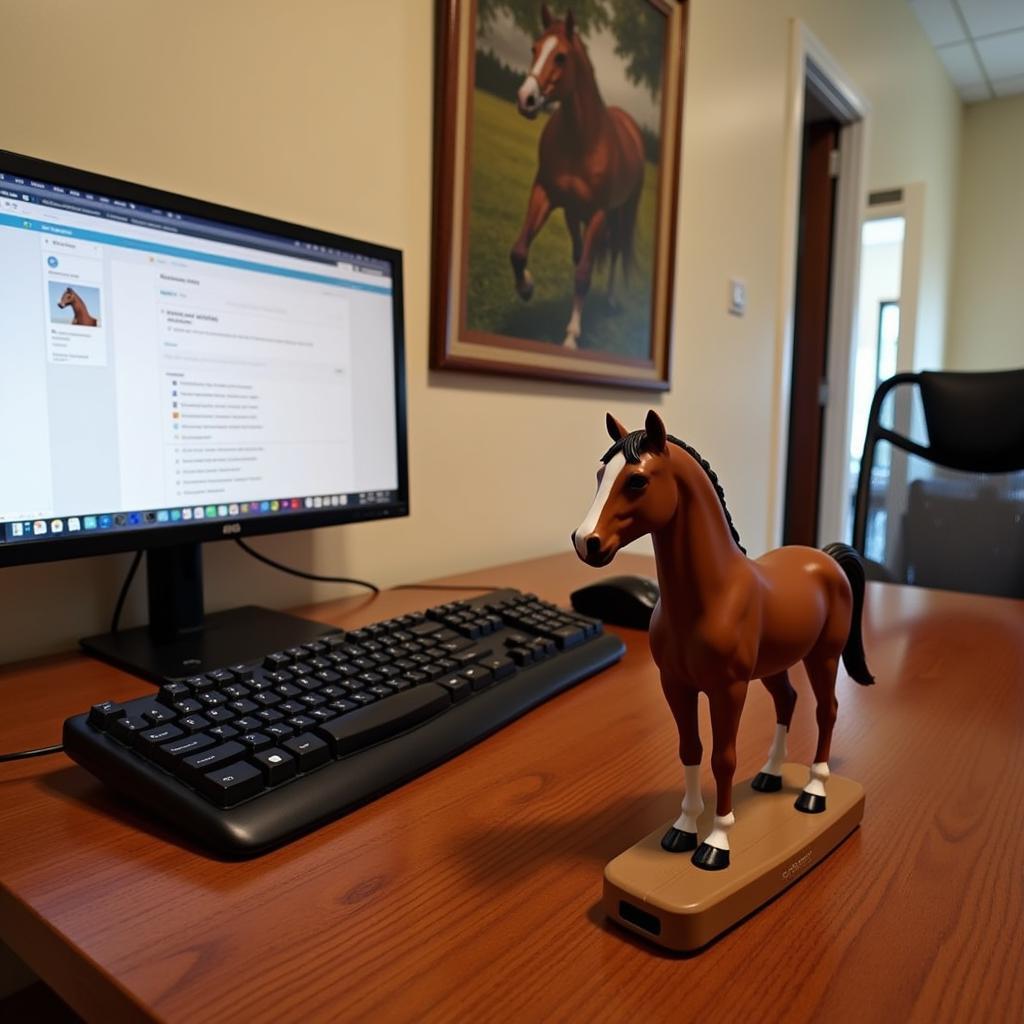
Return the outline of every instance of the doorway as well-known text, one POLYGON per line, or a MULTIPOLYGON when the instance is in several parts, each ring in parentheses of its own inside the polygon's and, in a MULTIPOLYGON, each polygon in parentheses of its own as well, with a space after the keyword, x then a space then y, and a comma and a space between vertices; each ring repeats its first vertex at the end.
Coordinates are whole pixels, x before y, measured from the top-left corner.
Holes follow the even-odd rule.
POLYGON ((850 79, 799 18, 792 23, 786 134, 787 163, 783 204, 783 255, 778 326, 777 395, 773 425, 774 451, 772 526, 774 535, 784 543, 817 544, 838 538, 847 468, 853 327, 855 320, 860 247, 860 226, 863 214, 868 105, 850 79))
POLYGON ((841 125, 811 79, 806 79, 801 165, 797 265, 786 483, 783 530, 783 544, 815 545, 818 531, 824 412, 828 399, 827 359, 833 263, 832 258, 837 179, 841 140, 841 125))

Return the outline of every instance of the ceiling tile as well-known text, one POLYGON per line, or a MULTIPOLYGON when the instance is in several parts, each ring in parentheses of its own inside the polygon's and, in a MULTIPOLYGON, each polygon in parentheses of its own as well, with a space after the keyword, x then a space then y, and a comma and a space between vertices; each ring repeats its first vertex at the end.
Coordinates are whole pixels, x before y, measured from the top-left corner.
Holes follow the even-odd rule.
POLYGON ((1004 97, 1018 95, 1024 93, 1024 74, 1009 78, 1001 79, 992 82, 993 89, 997 97, 1004 97))
POLYGON ((1024 30, 1020 30, 977 40, 975 44, 990 81, 997 78, 1008 78, 1024 73, 1024 30))
POLYGON ((1024 28, 1024 0, 957 0, 972 37, 978 37, 1017 29, 1024 28))
POLYGON ((962 25, 953 8, 951 0, 910 0, 910 4, 932 45, 936 47, 965 40, 965 35, 962 25))
POLYGON ((958 92, 962 100, 966 103, 971 103, 987 101, 993 98, 992 94, 987 84, 983 83, 976 83, 978 84, 958 86, 958 92))
POLYGON ((959 43, 937 49, 937 53, 956 87, 984 83, 985 78, 975 58, 971 45, 967 43, 959 43))

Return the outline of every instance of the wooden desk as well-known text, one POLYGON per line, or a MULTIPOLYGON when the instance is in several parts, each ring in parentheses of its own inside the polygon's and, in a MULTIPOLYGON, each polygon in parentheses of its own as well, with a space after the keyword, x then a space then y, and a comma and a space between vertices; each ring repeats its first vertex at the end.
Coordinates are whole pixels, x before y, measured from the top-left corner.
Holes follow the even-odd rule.
MULTIPOLYGON (((864 689, 842 676, 833 768, 862 780, 868 795, 864 826, 808 877, 715 944, 691 958, 669 957, 604 923, 598 908, 603 864, 676 811, 680 778, 674 732, 641 634, 623 630, 629 649, 624 661, 399 791, 270 855, 241 864, 213 861, 122 804, 63 756, 0 766, 0 936, 85 1017, 99 1021, 487 1020, 631 1020, 1018 1021, 1024 1009, 1024 603, 874 584, 868 596, 866 646, 879 685, 864 689)), ((0 750, 53 742, 62 719, 102 698, 125 699, 147 692, 144 683, 82 657, 69 656, 15 667, 0 675, 0 750)), ((521 587, 560 602, 594 573, 566 554, 462 577, 521 587)), ((347 628, 439 602, 437 592, 392 590, 373 602, 356 599, 306 611, 347 628)), ((759 769, 773 728, 769 700, 755 684, 740 727, 738 779, 759 769)), ((806 762, 813 751, 813 712, 802 676, 791 753, 806 762)), ((652 571, 650 559, 620 555, 612 571, 652 571)))

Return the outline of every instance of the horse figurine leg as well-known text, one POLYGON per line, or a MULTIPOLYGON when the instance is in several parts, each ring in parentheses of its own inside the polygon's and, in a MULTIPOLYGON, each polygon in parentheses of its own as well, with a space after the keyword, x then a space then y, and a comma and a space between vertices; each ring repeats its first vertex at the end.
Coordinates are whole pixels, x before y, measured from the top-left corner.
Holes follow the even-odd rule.
POLYGON ((534 181, 528 203, 526 214, 519 235, 510 252, 510 260, 512 265, 517 293, 524 300, 529 300, 533 293, 534 285, 532 276, 526 268, 529 246, 546 221, 552 209, 550 199, 546 191, 538 182, 534 181))
POLYGON ((684 772, 684 792, 680 815, 661 840, 661 847, 668 852, 677 853, 693 851, 697 846, 697 820, 704 809, 704 805, 700 786, 700 768, 702 756, 702 746, 699 734, 698 705, 698 690, 674 685, 663 678, 662 684, 679 731, 679 753, 684 772))
POLYGON ((761 680, 772 697, 776 710, 776 730, 767 760, 752 783, 752 788, 761 792, 775 792, 780 790, 782 786, 781 770, 787 754, 787 738, 796 702, 796 693, 789 680, 787 671, 761 680))
POLYGON ((732 810, 732 786, 736 763, 736 738, 741 714, 745 700, 748 683, 743 681, 708 689, 713 733, 712 768, 716 784, 716 811, 712 832, 693 854, 692 861, 695 866, 707 870, 720 870, 729 867, 729 848, 728 833, 736 820, 732 810))
POLYGON ((832 734, 837 715, 838 703, 835 693, 835 685, 838 668, 839 654, 824 654, 812 651, 804 661, 817 704, 816 717, 819 733, 815 759, 810 768, 808 782, 795 802, 796 809, 808 813, 822 813, 826 808, 825 784, 829 776, 828 762, 832 734))

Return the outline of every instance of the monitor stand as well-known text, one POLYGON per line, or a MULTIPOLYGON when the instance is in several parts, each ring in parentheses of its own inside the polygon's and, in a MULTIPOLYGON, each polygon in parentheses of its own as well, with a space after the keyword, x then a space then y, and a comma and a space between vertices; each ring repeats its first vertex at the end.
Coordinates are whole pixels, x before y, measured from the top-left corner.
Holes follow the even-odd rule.
POLYGON ((250 605, 204 616, 201 550, 199 543, 150 549, 147 553, 149 625, 85 638, 79 642, 85 652, 156 683, 168 678, 201 674, 210 670, 254 661, 271 652, 310 641, 335 630, 325 624, 250 605))

